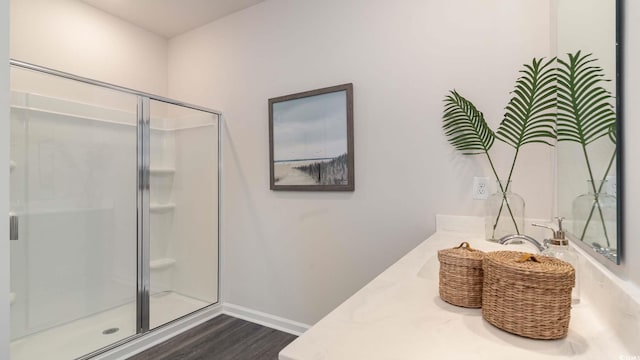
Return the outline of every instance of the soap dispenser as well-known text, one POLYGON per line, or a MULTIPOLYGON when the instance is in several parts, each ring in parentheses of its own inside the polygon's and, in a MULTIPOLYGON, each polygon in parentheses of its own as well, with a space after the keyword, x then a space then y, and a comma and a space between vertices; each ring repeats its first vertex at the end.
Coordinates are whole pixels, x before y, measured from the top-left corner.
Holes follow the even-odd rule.
POLYGON ((533 225, 547 228, 553 231, 553 238, 544 240, 544 244, 546 248, 542 253, 542 255, 554 257, 569 263, 574 267, 576 274, 575 281, 575 285, 572 291, 572 303, 576 304, 580 302, 580 279, 578 267, 579 263, 579 258, 577 253, 570 249, 568 240, 566 238, 562 223, 565 218, 559 217, 556 218, 558 225, 558 230, 556 230, 552 227, 544 225, 534 224, 533 225))

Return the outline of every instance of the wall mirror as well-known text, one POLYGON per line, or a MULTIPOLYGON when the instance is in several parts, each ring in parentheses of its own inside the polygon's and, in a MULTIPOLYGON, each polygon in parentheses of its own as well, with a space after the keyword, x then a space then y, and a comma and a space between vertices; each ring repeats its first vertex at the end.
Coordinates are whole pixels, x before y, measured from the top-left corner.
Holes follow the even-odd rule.
MULTIPOLYGON (((594 78, 611 96, 604 96, 597 100, 583 96, 576 108, 586 112, 589 106, 593 106, 591 116, 580 125, 580 129, 572 134, 562 136, 562 110, 559 90, 557 161, 557 213, 565 219, 565 229, 574 243, 593 252, 604 263, 620 263, 622 240, 621 236, 622 200, 621 136, 616 135, 621 132, 621 68, 622 60, 621 45, 622 27, 620 21, 623 0, 556 0, 554 4, 556 17, 556 48, 558 58, 570 63, 569 54, 575 54, 580 50, 580 57, 589 56, 585 59, 584 69, 595 66, 601 69, 599 75, 594 78)), ((589 69, 579 76, 586 75, 589 69)), ((560 62, 559 69, 564 68, 560 62)))

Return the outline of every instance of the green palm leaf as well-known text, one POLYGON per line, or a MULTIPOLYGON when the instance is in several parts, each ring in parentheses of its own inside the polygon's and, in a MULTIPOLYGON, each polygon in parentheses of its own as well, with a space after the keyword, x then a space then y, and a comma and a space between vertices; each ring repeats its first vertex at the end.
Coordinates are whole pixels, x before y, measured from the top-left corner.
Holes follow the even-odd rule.
POLYGON ((611 125, 610 125, 608 133, 608 135, 613 144, 617 144, 617 127, 615 123, 611 125))
POLYGON ((602 68, 592 64, 597 59, 591 58, 592 54, 581 55, 580 50, 575 54, 568 54, 568 62, 558 58, 558 78, 557 123, 558 141, 570 141, 577 142, 585 146, 601 137, 609 135, 614 142, 615 133, 611 134, 611 128, 615 125, 616 115, 612 102, 613 96, 601 85, 601 81, 609 81, 604 79, 604 72, 602 68))
POLYGON ((555 126, 556 118, 555 108, 556 104, 556 75, 554 65, 555 59, 551 59, 544 62, 542 58, 538 60, 534 58, 531 64, 525 64, 524 69, 519 71, 522 75, 517 79, 513 95, 506 108, 506 112, 497 132, 497 138, 518 150, 522 146, 529 143, 541 143, 552 146, 551 140, 556 138, 555 126))
POLYGON ((463 97, 453 89, 448 96, 444 99, 445 105, 442 127, 449 142, 459 151, 466 155, 486 154, 493 144, 495 140, 495 135, 486 122, 482 113, 468 100, 463 97))

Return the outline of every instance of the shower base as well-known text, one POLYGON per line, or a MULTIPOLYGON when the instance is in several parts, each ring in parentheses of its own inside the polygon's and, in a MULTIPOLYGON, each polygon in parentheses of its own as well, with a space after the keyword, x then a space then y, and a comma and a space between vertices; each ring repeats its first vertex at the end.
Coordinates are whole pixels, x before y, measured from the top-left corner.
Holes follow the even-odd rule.
MULTIPOLYGON (((37 359, 58 360, 67 360, 79 357, 135 334, 136 318, 136 304, 133 302, 128 304, 85 318, 12 341, 10 346, 11 360, 32 360, 37 359)), ((208 303, 173 292, 164 292, 150 296, 150 325, 151 329, 209 305, 208 303)))

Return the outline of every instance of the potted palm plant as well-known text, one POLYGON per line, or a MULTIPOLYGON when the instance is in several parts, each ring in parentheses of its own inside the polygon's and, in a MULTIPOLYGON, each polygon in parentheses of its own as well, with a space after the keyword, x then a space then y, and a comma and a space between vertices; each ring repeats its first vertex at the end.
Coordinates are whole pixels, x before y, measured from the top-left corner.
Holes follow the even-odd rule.
POLYGON ((556 85, 555 59, 534 58, 530 64, 524 64, 501 122, 497 132, 492 131, 481 112, 468 100, 453 89, 445 98, 445 106, 442 125, 445 135, 452 146, 465 155, 485 155, 498 185, 496 206, 491 206, 487 209, 486 232, 487 239, 496 240, 505 235, 523 233, 524 205, 516 204, 510 196, 511 181, 520 151, 525 144, 540 143, 553 146, 552 142, 556 137, 555 125, 556 85), (515 149, 509 172, 506 178, 500 178, 489 153, 496 139, 505 143, 515 149))

